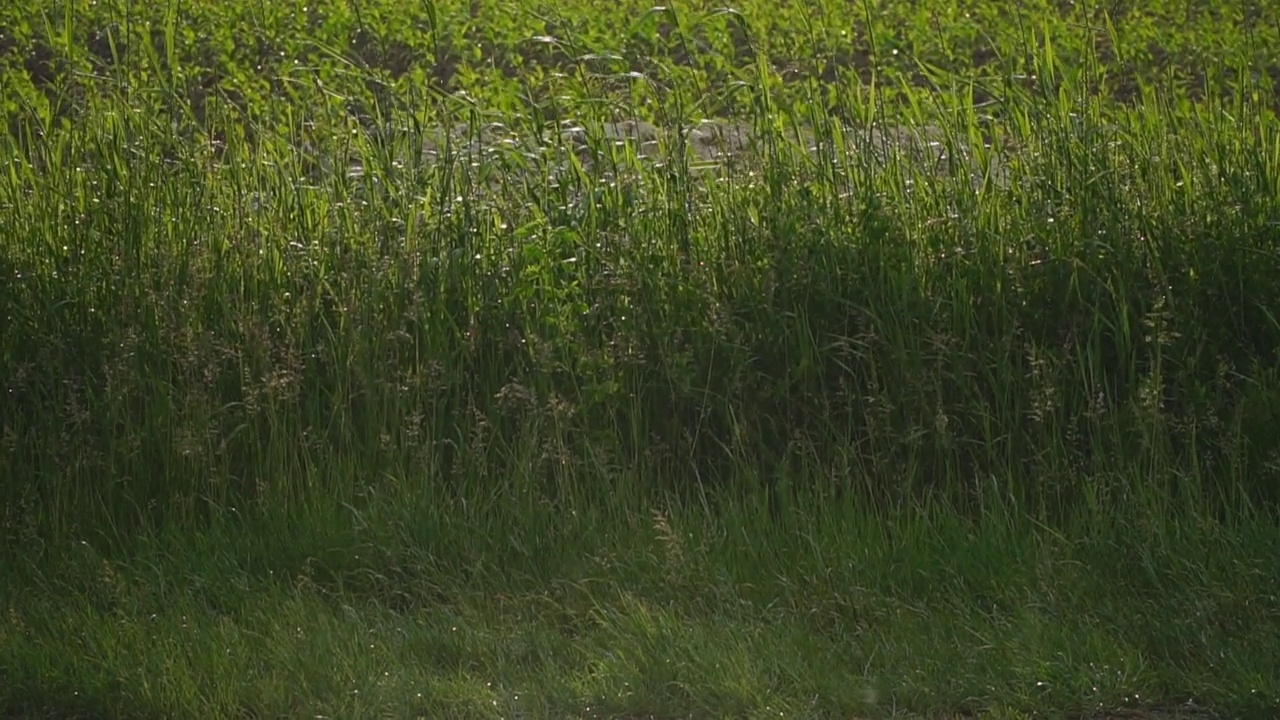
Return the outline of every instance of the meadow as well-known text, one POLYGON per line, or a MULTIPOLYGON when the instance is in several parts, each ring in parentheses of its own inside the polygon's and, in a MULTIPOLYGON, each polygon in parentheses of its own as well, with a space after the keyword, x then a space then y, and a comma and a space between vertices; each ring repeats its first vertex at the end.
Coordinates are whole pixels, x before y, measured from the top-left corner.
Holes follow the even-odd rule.
POLYGON ((0 715, 5 718, 768 718, 1276 718, 1280 712, 1280 6, 1247 0, 1057 1, 678 2, 483 0, 224 1, 10 0, 0 10, 0 715))

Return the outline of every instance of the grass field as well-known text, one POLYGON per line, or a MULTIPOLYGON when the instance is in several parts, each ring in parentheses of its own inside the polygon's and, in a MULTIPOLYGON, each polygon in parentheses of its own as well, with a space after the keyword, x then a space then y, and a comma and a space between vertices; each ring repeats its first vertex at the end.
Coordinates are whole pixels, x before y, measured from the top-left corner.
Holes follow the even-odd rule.
POLYGON ((1266 2, 942 2, 684 3, 353 0, 338 2, 12 0, 0 10, 0 717, 47 718, 1067 718, 1276 718, 1280 711, 1280 59, 1280 9, 1266 2), (709 157, 687 130, 710 118, 745 131, 751 145, 709 157), (624 142, 615 131, 620 121, 643 123, 653 137, 624 142))

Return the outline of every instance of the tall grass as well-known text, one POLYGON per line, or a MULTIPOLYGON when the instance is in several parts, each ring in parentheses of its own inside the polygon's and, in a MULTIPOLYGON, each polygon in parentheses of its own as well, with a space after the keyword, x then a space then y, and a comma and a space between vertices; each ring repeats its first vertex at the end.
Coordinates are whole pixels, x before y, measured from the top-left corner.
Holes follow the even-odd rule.
POLYGON ((1008 96, 995 150, 972 144, 983 136, 973 110, 935 117, 952 152, 979 155, 942 175, 902 154, 875 163, 868 135, 828 123, 824 155, 787 152, 785 129, 759 174, 702 182, 681 162, 643 170, 633 156, 562 171, 545 159, 516 176, 497 154, 447 153, 431 164, 401 163, 423 119, 392 115, 380 140, 340 137, 366 164, 362 178, 309 174, 290 134, 248 141, 228 124, 223 141, 175 139, 168 122, 116 100, 12 159, 2 187, 7 261, 5 357, 11 373, 5 462, 9 505, 44 508, 52 525, 91 517, 124 526, 165 517, 190 522, 204 505, 305 498, 316 481, 343 495, 388 473, 490 489, 528 473, 542 494, 580 485, 607 496, 601 475, 637 468, 659 489, 679 492, 798 483, 892 505, 933 496, 971 507, 989 486, 1043 520, 1129 496, 1190 496, 1219 507, 1274 507, 1275 305, 1276 129, 1273 118, 1248 106, 1169 107, 1158 98, 1117 114, 1064 86, 1055 96, 1008 96))
MULTIPOLYGON (((89 95, 75 121, 28 116, 0 143, 0 361, 5 369, 0 495, 9 568, 55 597, 65 592, 44 562, 107 592, 48 613, 11 603, 35 618, 20 653, 6 656, 0 674, 30 696, 63 692, 84 669, 40 649, 55 623, 75 618, 87 628, 115 609, 131 618, 159 609, 169 596, 190 612, 232 616, 264 597, 280 618, 250 614, 202 636, 183 668, 129 669, 125 681, 140 712, 298 712, 279 676, 219 698, 199 674, 238 678, 252 665, 211 667, 219 647, 269 654, 293 620, 324 612, 283 588, 308 582, 379 607, 312 649, 329 659, 282 658, 320 707, 414 711, 404 699, 423 671, 384 690, 373 706, 332 694, 322 678, 370 678, 355 639, 369 627, 391 632, 397 612, 488 601, 465 592, 469 572, 514 596, 603 573, 641 600, 567 588, 567 624, 591 617, 602 677, 631 679, 645 689, 616 711, 757 712, 769 699, 749 689, 762 675, 812 654, 874 664, 865 651, 845 657, 838 632, 890 603, 952 596, 929 620, 891 613, 913 640, 903 646, 941 653, 987 604, 1003 613, 1026 590, 1055 610, 1088 613, 1052 637, 1029 608, 1003 659, 944 656, 879 660, 886 672, 927 673, 932 687, 905 678, 886 684, 906 705, 925 711, 1055 656, 1068 687, 1018 695, 999 683, 1013 707, 1078 707, 1089 676, 1079 669, 1108 655, 1129 674, 1098 692, 1098 703, 1117 704, 1134 676, 1168 698, 1198 672, 1207 687, 1190 688, 1222 702, 1247 685, 1276 687, 1238 667, 1184 662, 1163 653, 1243 640, 1278 612, 1266 556, 1280 500, 1280 125, 1246 92, 1193 104, 1152 87, 1128 107, 1087 92, 1095 76, 1070 76, 1041 43, 1036 85, 1000 88, 989 117, 959 82, 899 105, 883 100, 885 88, 848 79, 834 104, 778 102, 763 61, 744 81, 748 120, 766 141, 753 165, 717 174, 696 173, 678 141, 656 165, 599 133, 613 111, 588 92, 511 100, 503 114, 452 99, 390 98, 371 132, 336 105, 272 108, 283 121, 206 102, 202 120, 158 87, 89 95), (497 118, 512 128, 574 117, 585 126, 591 161, 461 143, 425 160, 418 149, 429 129, 462 123, 471 139, 497 118), (774 648, 712 621, 776 603, 827 614, 836 636, 782 612, 774 648), (951 160, 942 170, 920 159, 930 148, 885 147, 886 124, 933 133, 951 160), (1186 622, 1163 625, 1140 621, 1148 602, 1166 624, 1200 597, 1188 588, 1223 590, 1200 609, 1201 640, 1186 622), (701 619, 679 672, 660 669, 685 639, 679 606, 701 619), (1243 574, 1195 554, 1203 542, 1236 543, 1225 551, 1243 574), (720 696, 671 689, 687 677, 715 678, 720 696), (110 568, 131 563, 140 588, 122 589, 110 568), (940 679, 957 662, 977 669, 952 688, 940 679), (172 589, 163 568, 199 564, 172 589), (598 547, 601 568, 583 566, 579 548, 598 547), (50 670, 43 685, 14 658, 50 670), (737 668, 711 670, 698 662, 718 656, 737 668), (794 132, 805 126, 818 147, 810 153, 794 132)), ((788 712, 805 713, 794 697, 823 697, 814 712, 846 712, 868 700, 816 665, 778 682, 788 712)), ((518 676, 586 661, 571 642, 533 638, 518 676)), ((538 695, 547 713, 612 691, 580 677, 538 695)), ((451 653, 484 658, 494 674, 509 647, 478 636, 451 653)), ((102 653, 138 653, 143 638, 101 631, 102 653)), ((111 658, 86 680, 94 697, 111 697, 111 658)), ((687 123, 696 103, 678 92, 663 107, 687 123)), ((428 645, 448 635, 441 624, 412 635, 428 645)), ((1276 668, 1274 651, 1245 651, 1259 666, 1276 668)))

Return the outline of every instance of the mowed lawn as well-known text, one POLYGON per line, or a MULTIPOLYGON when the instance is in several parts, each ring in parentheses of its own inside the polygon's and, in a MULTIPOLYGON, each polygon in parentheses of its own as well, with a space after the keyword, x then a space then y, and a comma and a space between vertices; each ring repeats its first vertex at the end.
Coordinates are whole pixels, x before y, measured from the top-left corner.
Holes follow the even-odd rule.
POLYGON ((13 0, 0 9, 0 717, 23 718, 1187 718, 1274 718, 1280 715, 1280 48, 1280 11, 1265 3, 815 2, 678 3, 353 0, 303 3, 13 0))

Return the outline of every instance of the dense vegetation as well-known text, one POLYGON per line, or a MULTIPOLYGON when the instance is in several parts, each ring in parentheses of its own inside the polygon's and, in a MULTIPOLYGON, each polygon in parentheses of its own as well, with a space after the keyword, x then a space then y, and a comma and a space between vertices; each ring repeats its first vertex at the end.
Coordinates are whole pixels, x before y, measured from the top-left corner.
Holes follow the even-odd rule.
POLYGON ((0 710, 23 716, 863 716, 973 712, 996 718, 1203 706, 1233 717, 1276 715, 1280 690, 1280 121, 1280 13, 1263 3, 821 3, 677 4, 461 2, 18 2, 0 8, 0 304, 0 710), (674 137, 652 152, 606 137, 607 122, 637 118, 668 128, 731 117, 751 129, 759 147, 709 169, 674 137), (887 127, 933 140, 885 143, 887 127))

